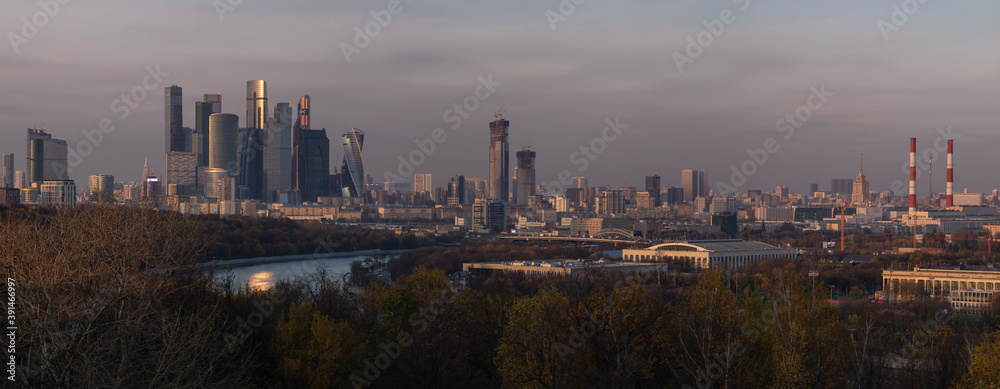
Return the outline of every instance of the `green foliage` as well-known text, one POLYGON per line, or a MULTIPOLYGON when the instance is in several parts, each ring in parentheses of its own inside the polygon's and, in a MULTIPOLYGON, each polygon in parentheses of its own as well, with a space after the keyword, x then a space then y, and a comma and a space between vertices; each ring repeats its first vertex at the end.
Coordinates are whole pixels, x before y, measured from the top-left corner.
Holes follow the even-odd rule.
POLYGON ((343 227, 312 222, 301 222, 288 219, 237 217, 221 218, 216 215, 200 215, 195 217, 218 239, 211 244, 206 256, 210 259, 229 259, 316 253, 339 252, 374 249, 392 250, 418 247, 421 242, 410 234, 399 237, 392 231, 362 228, 354 226, 343 227))
POLYGON ((285 387, 294 388, 312 388, 345 387, 350 385, 349 376, 362 368, 362 344, 349 323, 334 321, 311 308, 307 299, 302 303, 291 307, 285 319, 278 323, 271 345, 271 350, 275 360, 279 361, 277 374, 285 387))

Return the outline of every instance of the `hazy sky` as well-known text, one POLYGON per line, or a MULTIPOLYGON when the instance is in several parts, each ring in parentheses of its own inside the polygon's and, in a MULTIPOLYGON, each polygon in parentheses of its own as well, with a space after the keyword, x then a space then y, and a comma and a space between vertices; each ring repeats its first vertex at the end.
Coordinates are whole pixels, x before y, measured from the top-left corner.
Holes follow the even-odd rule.
MULTIPOLYGON (((348 62, 340 43, 354 44, 355 30, 374 20, 370 12, 387 9, 388 1, 349 2, 244 0, 220 17, 212 0, 71 0, 57 11, 14 51, 11 33, 23 36, 24 19, 43 11, 36 1, 5 1, 0 18, 6 41, 0 50, 1 110, 6 128, 0 135, 0 152, 16 154, 16 169, 25 170, 25 129, 39 124, 74 147, 106 117, 115 127, 70 175, 83 187, 89 174, 112 173, 118 181, 137 180, 146 157, 155 172, 164 172, 163 87, 174 84, 184 87, 184 126, 194 127, 194 103, 205 93, 223 93, 223 111, 244 116, 246 80, 263 79, 268 83, 269 105, 311 94, 314 128, 326 128, 332 140, 331 158, 336 166, 343 156, 339 135, 354 125, 367 133, 364 155, 367 173, 382 181, 386 171, 397 172, 398 158, 418 149, 413 140, 428 138, 435 128, 444 128, 448 137, 416 170, 432 174, 438 187, 451 175, 486 176, 489 121, 502 104, 513 104, 509 112, 511 153, 529 145, 537 152, 537 181, 556 181, 561 170, 590 178, 591 185, 642 185, 646 174, 660 174, 664 185, 680 185, 680 169, 705 169, 714 190, 720 180, 742 191, 785 184, 794 192, 804 192, 812 181, 829 191, 830 178, 854 178, 862 152, 872 190, 888 189, 893 180, 905 180, 909 136, 918 138, 918 152, 930 146, 940 126, 956 133, 956 189, 987 191, 1000 184, 1000 172, 995 168, 1000 120, 1000 3, 995 1, 927 2, 875 0, 817 1, 787 0, 586 1, 570 9, 553 0, 476 1, 402 0, 401 11, 348 62), (491 76, 501 85, 455 130, 445 112, 475 93, 479 77, 491 76), (149 65, 169 74, 122 121, 112 102, 142 86, 149 65), (584 168, 573 152, 600 137, 607 117, 629 126, 584 168), (751 158, 745 150, 761 148, 770 137, 778 148, 742 185, 730 181, 731 168, 751 158), (811 116, 793 133, 776 129, 786 114, 794 114, 821 85, 830 94, 820 108, 798 112, 811 116), (700 33, 705 44, 679 72, 674 53, 683 54, 700 33), (709 41, 706 24, 725 27, 709 41), (714 23, 726 9, 730 23, 714 23)), ((944 191, 944 154, 934 165, 935 191, 944 191)), ((926 196, 929 181, 920 179, 918 193, 926 196)))

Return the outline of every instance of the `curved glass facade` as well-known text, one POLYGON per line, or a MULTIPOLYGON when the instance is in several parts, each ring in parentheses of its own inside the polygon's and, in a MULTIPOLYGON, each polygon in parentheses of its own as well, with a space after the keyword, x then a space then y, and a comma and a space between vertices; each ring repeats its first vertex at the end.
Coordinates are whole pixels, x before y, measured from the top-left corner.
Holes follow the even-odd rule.
POLYGON ((364 132, 353 127, 350 132, 343 134, 343 143, 345 155, 341 171, 342 193, 343 197, 360 197, 364 192, 364 169, 363 165, 362 152, 364 141, 364 132))
POLYGON ((209 120, 210 124, 209 134, 210 138, 209 143, 209 168, 230 169, 236 170, 237 162, 238 123, 239 119, 237 115, 220 113, 211 115, 209 120))

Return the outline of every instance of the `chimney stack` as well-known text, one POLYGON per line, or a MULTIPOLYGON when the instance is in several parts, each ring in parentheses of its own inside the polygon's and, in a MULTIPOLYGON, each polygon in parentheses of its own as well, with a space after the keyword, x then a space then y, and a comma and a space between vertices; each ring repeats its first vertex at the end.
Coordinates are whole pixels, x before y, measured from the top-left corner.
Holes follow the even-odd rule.
POLYGON ((916 154, 916 138, 910 138, 910 171, 909 194, 909 214, 912 215, 916 213, 916 195, 915 191, 916 171, 916 166, 915 162, 916 154))
POLYGON ((947 172, 946 195, 946 207, 953 207, 953 140, 948 140, 947 159, 947 172))

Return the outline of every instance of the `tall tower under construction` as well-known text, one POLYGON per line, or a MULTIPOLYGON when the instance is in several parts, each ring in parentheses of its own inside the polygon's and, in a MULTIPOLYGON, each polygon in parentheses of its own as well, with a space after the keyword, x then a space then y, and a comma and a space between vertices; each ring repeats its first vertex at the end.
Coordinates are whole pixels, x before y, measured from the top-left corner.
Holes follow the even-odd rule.
POLYGON ((509 165, 509 147, 508 134, 509 122, 503 118, 503 113, 507 110, 503 108, 495 114, 495 120, 490 123, 489 170, 488 186, 487 191, 488 198, 498 200, 505 202, 509 201, 509 184, 510 180, 509 165))
POLYGON ((530 151, 530 147, 516 153, 517 163, 515 173, 515 182, 514 203, 518 205, 528 205, 530 196, 536 196, 535 183, 536 172, 535 169, 535 162, 536 152, 530 151))

